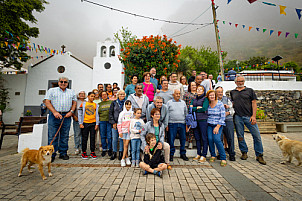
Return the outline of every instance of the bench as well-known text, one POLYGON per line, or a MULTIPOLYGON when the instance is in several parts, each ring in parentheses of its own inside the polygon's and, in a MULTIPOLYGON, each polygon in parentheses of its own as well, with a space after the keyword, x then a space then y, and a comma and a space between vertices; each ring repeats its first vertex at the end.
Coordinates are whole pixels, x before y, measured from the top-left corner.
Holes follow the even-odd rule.
POLYGON ((13 125, 11 124, 6 124, 2 122, 2 129, 0 141, 0 149, 1 149, 3 141, 4 136, 7 135, 14 135, 19 137, 20 134, 24 133, 33 132, 33 128, 34 124, 46 123, 47 119, 47 117, 33 116, 28 116, 24 117, 20 117, 19 122, 17 122, 13 125), (6 127, 10 127, 12 126, 17 130, 13 131, 4 131, 8 128, 6 127))
POLYGON ((301 132, 302 130, 302 122, 276 122, 277 130, 277 131, 286 133, 289 132, 301 132))

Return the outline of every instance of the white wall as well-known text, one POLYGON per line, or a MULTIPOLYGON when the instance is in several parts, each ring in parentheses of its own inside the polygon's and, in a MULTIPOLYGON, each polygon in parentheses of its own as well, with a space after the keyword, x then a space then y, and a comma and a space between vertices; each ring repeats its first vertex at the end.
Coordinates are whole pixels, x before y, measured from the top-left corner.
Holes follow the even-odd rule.
POLYGON ((13 124, 18 121, 21 116, 23 116, 24 105, 25 97, 25 92, 26 84, 27 74, 6 74, 8 75, 2 74, 4 75, 0 75, 5 79, 4 86, 4 87, 9 89, 9 103, 8 107, 12 110, 6 111, 3 115, 3 121, 7 124, 13 124), (20 92, 20 95, 15 95, 15 92, 20 92))
POLYGON ((97 43, 97 55, 94 57, 93 62, 93 77, 92 86, 95 87, 100 83, 104 84, 108 84, 108 83, 112 84, 117 81, 119 87, 122 89, 124 84, 124 74, 121 74, 124 72, 122 63, 118 60, 119 51, 120 53, 119 48, 120 48, 118 43, 113 43, 110 41, 105 41, 104 43, 100 42, 97 43), (115 56, 110 56, 109 52, 110 54, 109 48, 112 46, 116 47, 115 48, 115 56), (105 57, 101 57, 101 47, 104 47, 102 46, 106 47, 106 55, 105 57), (109 69, 105 69, 104 64, 107 63, 107 62, 111 64, 111 68, 109 69))
MULTIPOLYGON (((302 82, 300 81, 293 82, 293 81, 288 82, 284 81, 246 81, 244 85, 255 90, 302 90, 302 82)), ((229 91, 227 90, 232 90, 236 88, 236 85, 234 81, 222 81, 224 82, 219 82, 214 86, 221 86, 224 88, 224 92, 229 91)))
POLYGON ((72 81, 71 88, 73 90, 77 93, 81 90, 85 90, 87 93, 93 89, 91 85, 92 69, 75 59, 70 56, 68 52, 64 55, 56 55, 46 60, 40 64, 33 67, 29 67, 28 72, 26 92, 25 101, 25 106, 40 106, 45 96, 43 95, 39 95, 39 90, 48 90, 48 80, 56 80, 62 76, 68 77, 72 81), (65 67, 65 73, 58 73, 57 68, 61 65, 65 67))

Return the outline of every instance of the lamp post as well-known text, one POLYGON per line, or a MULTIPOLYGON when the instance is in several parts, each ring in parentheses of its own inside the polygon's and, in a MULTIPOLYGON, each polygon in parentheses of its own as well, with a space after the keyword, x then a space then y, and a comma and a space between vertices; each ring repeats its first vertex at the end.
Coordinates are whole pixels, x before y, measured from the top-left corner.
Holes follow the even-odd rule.
POLYGON ((276 56, 271 59, 276 62, 277 62, 277 65, 279 77, 279 82, 280 80, 280 74, 279 69, 279 65, 278 61, 284 58, 279 55, 276 56))

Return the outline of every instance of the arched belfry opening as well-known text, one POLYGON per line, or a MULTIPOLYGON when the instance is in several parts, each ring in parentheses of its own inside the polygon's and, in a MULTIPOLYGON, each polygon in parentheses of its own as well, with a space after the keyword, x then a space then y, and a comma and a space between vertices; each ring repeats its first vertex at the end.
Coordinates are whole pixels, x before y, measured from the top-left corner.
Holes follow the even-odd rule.
POLYGON ((111 45, 113 46, 110 46, 110 57, 114 57, 116 55, 115 52, 115 46, 111 45))
POLYGON ((106 46, 102 46, 101 49, 101 57, 106 57, 106 46))

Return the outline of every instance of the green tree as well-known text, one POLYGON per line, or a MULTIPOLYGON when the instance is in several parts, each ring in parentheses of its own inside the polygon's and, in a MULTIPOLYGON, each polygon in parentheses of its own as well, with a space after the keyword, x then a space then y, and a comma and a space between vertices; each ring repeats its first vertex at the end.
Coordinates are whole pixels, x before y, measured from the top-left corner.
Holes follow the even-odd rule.
POLYGON ((295 73, 296 75, 297 81, 301 81, 302 79, 300 78, 302 78, 301 74, 302 70, 301 67, 299 67, 297 63, 293 61, 289 62, 288 62, 284 64, 284 67, 290 70, 292 69, 295 73))
MULTIPOLYGON (((182 60, 187 60, 189 66, 191 70, 195 70, 199 72, 203 71, 209 74, 213 74, 215 78, 218 74, 220 70, 219 61, 218 55, 216 51, 212 51, 211 48, 203 46, 197 49, 190 46, 186 46, 185 48, 181 49, 181 53, 180 58, 182 60)), ((225 58, 228 52, 224 52, 222 55, 223 58, 225 58)))
POLYGON ((45 9, 44 4, 48 3, 44 0, 0 0, 0 38, 1 47, 0 50, 0 61, 4 67, 13 67, 19 69, 23 66, 22 62, 26 62, 30 57, 26 54, 27 48, 26 49, 27 43, 30 37, 37 37, 39 33, 39 29, 36 27, 31 27, 26 23, 36 23, 37 21, 33 14, 34 11, 41 12, 45 9))
POLYGON ((127 28, 122 27, 117 33, 114 33, 114 39, 118 41, 120 43, 120 47, 121 49, 125 49, 125 47, 126 47, 128 43, 133 43, 137 37, 138 36, 133 35, 131 31, 128 30, 128 26, 127 28))

